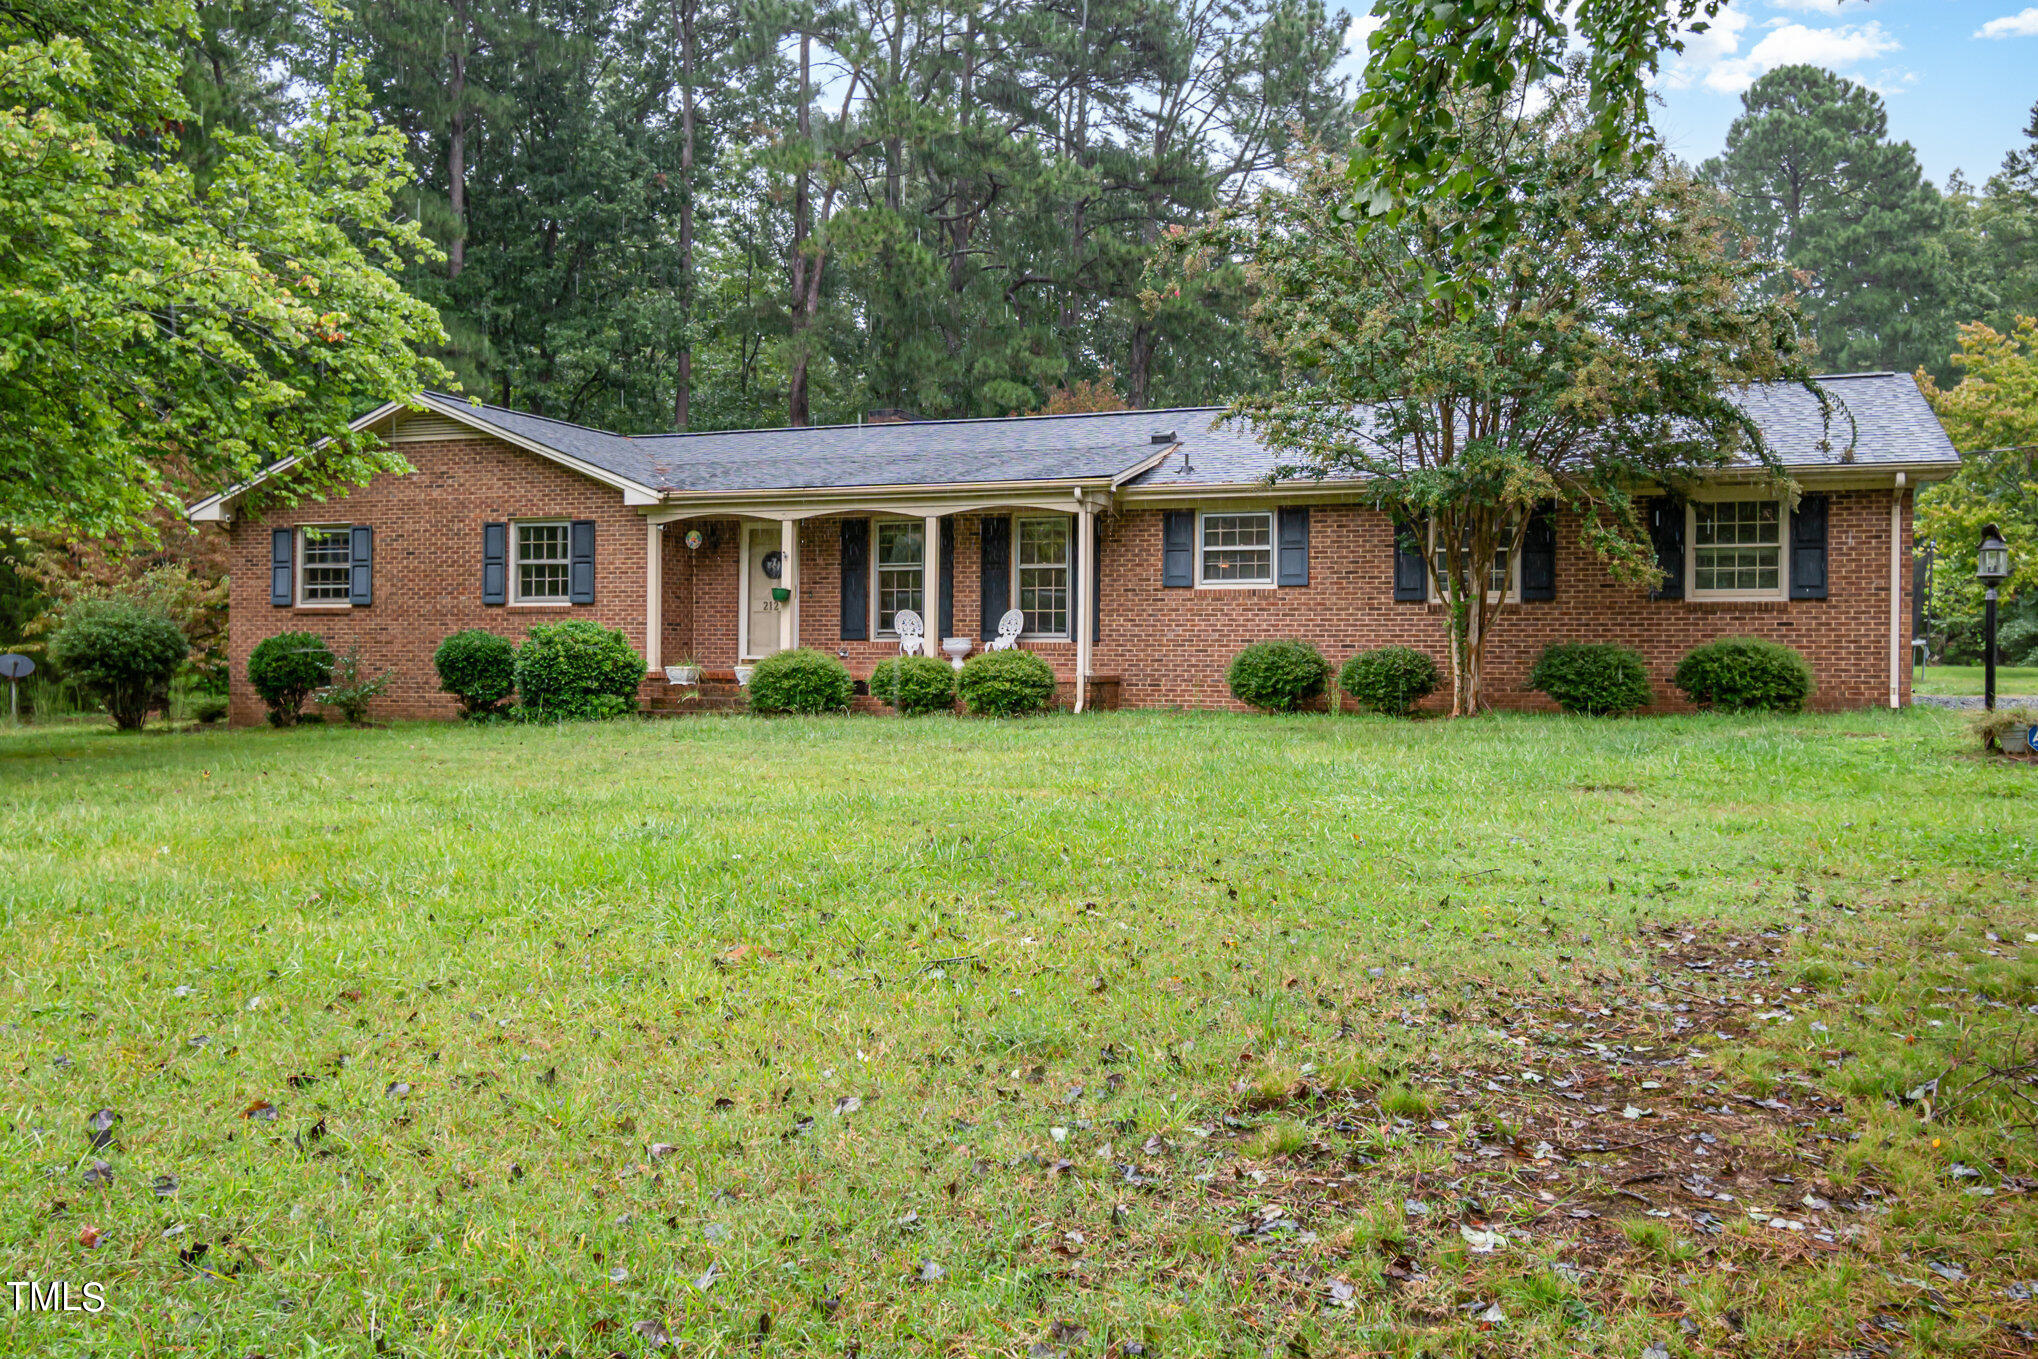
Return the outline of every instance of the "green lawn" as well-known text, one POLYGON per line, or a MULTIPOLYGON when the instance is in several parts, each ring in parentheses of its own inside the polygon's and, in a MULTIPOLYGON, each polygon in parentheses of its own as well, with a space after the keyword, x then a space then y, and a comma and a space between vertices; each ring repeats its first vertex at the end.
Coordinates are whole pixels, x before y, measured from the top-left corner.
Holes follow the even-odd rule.
MULTIPOLYGON (((1983 668, 1979 666, 1950 666, 1934 665, 1913 670, 1913 688, 1915 693, 1939 695, 1979 695, 1983 693, 1983 668)), ((1999 666, 1997 673, 1997 692, 2001 695, 2038 695, 2038 667, 1999 666)))
POLYGON ((6 1315, 0 1353, 29 1355, 637 1355, 662 1336, 688 1355, 1549 1355, 1910 1353, 2000 1355, 2029 1346, 2038 1251, 2031 1074, 2038 989, 2038 768, 1978 758, 1958 715, 1917 710, 1783 719, 1572 720, 1502 716, 1460 723, 1119 713, 1023 722, 697 719, 557 729, 435 726, 128 736, 83 729, 0 733, 0 1263, 9 1278, 104 1283, 105 1314, 6 1315))

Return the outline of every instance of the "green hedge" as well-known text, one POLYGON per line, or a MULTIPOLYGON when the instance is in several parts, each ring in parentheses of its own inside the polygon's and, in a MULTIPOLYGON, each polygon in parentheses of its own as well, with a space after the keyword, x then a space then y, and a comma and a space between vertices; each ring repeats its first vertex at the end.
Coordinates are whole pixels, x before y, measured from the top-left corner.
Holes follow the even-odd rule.
POLYGON ((48 646, 51 663, 101 701, 119 730, 140 729, 152 709, 168 706, 170 680, 191 649, 182 630, 168 614, 125 599, 87 599, 68 604, 48 646))
POLYGON ((1396 716, 1406 715, 1415 705, 1441 687, 1443 677, 1434 659, 1426 653, 1404 646, 1389 646, 1355 654, 1340 668, 1338 686, 1364 709, 1396 716))
POLYGON ((754 712, 812 714, 847 711, 853 696, 853 681, 844 663, 833 656, 810 647, 777 652, 758 661, 747 688, 750 707, 754 712))
POLYGON ((643 662, 623 634, 588 620, 572 620, 533 627, 516 653, 514 679, 521 700, 520 715, 536 720, 571 720, 612 718, 634 713, 645 670, 643 662))
POLYGON ((980 653, 966 661, 957 683, 964 706, 972 715, 999 717, 1025 715, 1041 711, 1056 699, 1056 681, 1050 665, 1031 651, 1016 649, 980 653))
POLYGON ((1325 692, 1331 671, 1327 661, 1313 645, 1297 640, 1260 642, 1247 647, 1232 660, 1226 676, 1232 694, 1242 703, 1266 711, 1292 711, 1325 692))
POLYGON ((444 691, 454 695, 460 701, 462 717, 473 719, 497 713, 515 690, 515 648, 511 640, 482 629, 468 629, 446 636, 434 654, 434 665, 444 691))
POLYGON ((284 632, 265 639, 252 650, 247 667, 248 681, 267 706, 269 723, 285 728, 305 720, 301 709, 308 693, 329 683, 336 660, 325 639, 307 632, 284 632))
POLYGON ((1595 715, 1629 714, 1649 705, 1653 697, 1643 657, 1630 648, 1614 644, 1552 644, 1539 655, 1525 688, 1546 694, 1567 712, 1595 715))
POLYGON ((928 656, 903 656, 882 661, 874 668, 869 684, 871 695, 906 716, 953 709, 957 688, 957 673, 948 661, 928 656))
POLYGON ((1792 648, 1761 638, 1727 638, 1700 646, 1685 656, 1674 673, 1673 682, 1697 706, 1727 711, 1800 712, 1815 687, 1811 666, 1792 648))

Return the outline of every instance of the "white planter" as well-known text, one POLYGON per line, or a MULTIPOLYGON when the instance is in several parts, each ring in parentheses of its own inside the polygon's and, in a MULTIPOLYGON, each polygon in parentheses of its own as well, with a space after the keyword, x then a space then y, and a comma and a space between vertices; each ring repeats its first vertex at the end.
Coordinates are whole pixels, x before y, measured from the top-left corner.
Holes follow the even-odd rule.
POLYGON ((953 668, 959 671, 963 666, 964 659, 972 649, 973 643, 972 639, 964 637, 952 637, 942 640, 941 648, 949 657, 953 668))
POLYGON ((739 686, 748 686, 756 667, 752 665, 738 665, 733 668, 739 686))
POLYGON ((669 683, 675 685, 694 685, 699 682, 700 670, 699 665, 672 665, 666 667, 665 673, 669 683))

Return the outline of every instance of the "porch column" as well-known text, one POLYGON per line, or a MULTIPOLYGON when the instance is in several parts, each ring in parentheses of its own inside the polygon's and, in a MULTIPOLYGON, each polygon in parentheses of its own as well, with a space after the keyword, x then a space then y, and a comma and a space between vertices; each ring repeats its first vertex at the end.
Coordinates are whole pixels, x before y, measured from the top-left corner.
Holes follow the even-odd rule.
POLYGON ((646 622, 644 651, 647 673, 655 675, 662 672, 662 578, 664 526, 658 523, 647 523, 646 552, 646 622))
POLYGON ((797 612, 798 590, 798 570, 796 559, 798 524, 793 520, 785 519, 781 521, 781 548, 783 564, 781 579, 792 594, 779 616, 780 649, 790 649, 798 645, 797 612))
POLYGON ((925 562, 923 619, 926 642, 926 655, 941 656, 942 632, 940 614, 942 591, 940 547, 940 517, 931 515, 925 518, 923 558, 925 562))
POLYGON ((1077 587, 1082 603, 1076 620, 1077 670, 1074 712, 1085 712, 1092 658, 1091 653, 1092 622, 1097 604, 1095 588, 1096 568, 1089 555, 1098 550, 1094 533, 1094 512, 1085 501, 1079 510, 1077 532, 1078 551, 1070 554, 1080 577, 1077 587))

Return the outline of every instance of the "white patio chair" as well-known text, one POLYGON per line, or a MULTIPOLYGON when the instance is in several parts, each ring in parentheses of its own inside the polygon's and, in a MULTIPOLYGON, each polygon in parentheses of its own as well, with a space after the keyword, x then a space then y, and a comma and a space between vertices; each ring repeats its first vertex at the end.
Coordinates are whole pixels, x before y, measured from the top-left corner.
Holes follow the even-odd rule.
POLYGON ((902 655, 927 655, 923 621, 917 612, 903 608, 895 614, 894 629, 898 635, 902 655))
POLYGON ((994 637, 985 644, 985 651, 1000 651, 1014 648, 1024 625, 1024 613, 1015 607, 1006 611, 1000 619, 994 637))

